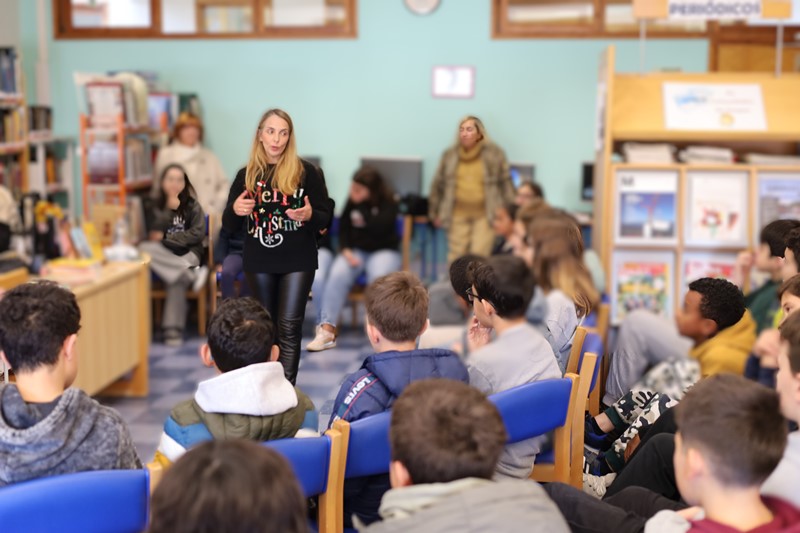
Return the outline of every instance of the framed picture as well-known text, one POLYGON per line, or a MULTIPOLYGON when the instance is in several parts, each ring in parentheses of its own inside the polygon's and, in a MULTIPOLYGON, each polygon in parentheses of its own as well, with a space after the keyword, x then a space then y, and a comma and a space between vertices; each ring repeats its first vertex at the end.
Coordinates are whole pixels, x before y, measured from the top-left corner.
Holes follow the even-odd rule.
POLYGON ((736 262, 737 254, 718 254, 699 252, 685 252, 682 256, 682 262, 680 274, 680 289, 679 296, 682 297, 688 289, 689 283, 698 279, 706 277, 717 278, 732 280, 734 274, 736 262))
POLYGON ((611 297, 611 319, 613 324, 618 324, 633 310, 646 309, 666 318, 672 318, 674 310, 675 255, 671 252, 614 251, 613 258, 611 297))
POLYGON ((746 248, 748 244, 748 173, 743 171, 690 171, 687 175, 687 183, 685 201, 687 207, 686 224, 684 231, 685 244, 691 246, 716 247, 733 247, 746 248))
POLYGON ((654 246, 674 246, 678 240, 676 225, 677 213, 678 172, 670 170, 649 170, 621 169, 616 172, 615 243, 654 246))
POLYGON ((758 238, 761 228, 776 220, 788 218, 793 219, 800 219, 800 171, 791 172, 769 171, 760 171, 758 177, 757 225, 755 225, 754 244, 758 245, 758 238))
POLYGON ((469 66, 434 66, 432 80, 432 93, 434 98, 463 98, 468 99, 474 97, 475 89, 475 67, 469 66))

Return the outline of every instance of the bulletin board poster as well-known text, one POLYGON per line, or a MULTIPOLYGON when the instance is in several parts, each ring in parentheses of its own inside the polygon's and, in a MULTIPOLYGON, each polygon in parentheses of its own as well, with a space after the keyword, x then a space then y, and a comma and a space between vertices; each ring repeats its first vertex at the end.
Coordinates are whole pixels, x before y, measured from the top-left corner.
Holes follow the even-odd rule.
POLYGON ((677 207, 678 171, 642 170, 634 170, 622 169, 617 171, 617 198, 615 228, 615 240, 617 244, 626 244, 656 246, 674 246, 677 242, 677 207))
POLYGON ((800 219, 800 172, 759 172, 758 181, 758 221, 755 238, 757 243, 758 231, 769 223, 776 220, 789 218, 794 219, 800 219))
POLYGON ((748 172, 700 171, 690 171, 688 175, 688 185, 686 189, 687 223, 685 227, 685 243, 690 246, 697 246, 721 248, 728 247, 746 248, 748 244, 748 177, 748 172))
POLYGON ((674 307, 673 301, 674 289, 675 256, 670 252, 616 251, 613 257, 612 286, 612 322, 617 325, 633 310, 644 309, 666 318, 672 318, 674 307))
POLYGON ((736 265, 736 254, 714 254, 698 252, 685 252, 682 257, 681 278, 680 288, 681 287, 680 295, 685 294, 690 283, 699 279, 708 277, 712 278, 732 280, 736 265))
POLYGON ((695 131, 767 131, 767 124, 761 88, 759 84, 709 84, 664 82, 663 87, 664 115, 665 129, 670 130, 695 131))

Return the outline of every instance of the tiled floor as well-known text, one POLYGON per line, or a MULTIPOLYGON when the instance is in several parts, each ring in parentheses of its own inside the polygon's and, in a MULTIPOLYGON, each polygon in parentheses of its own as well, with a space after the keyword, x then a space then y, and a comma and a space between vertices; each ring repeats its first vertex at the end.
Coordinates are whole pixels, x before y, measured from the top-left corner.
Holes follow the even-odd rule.
MULTIPOLYGON (((199 381, 213 377, 215 371, 203 366, 197 353, 204 339, 196 337, 189 340, 180 348, 171 348, 159 343, 152 343, 150 354, 150 396, 140 399, 99 397, 99 401, 118 410, 129 426, 140 457, 146 462, 151 460, 157 447, 163 424, 170 410, 175 404, 192 396, 199 381)), ((320 425, 325 426, 330 416, 333 400, 345 376, 359 368, 363 360, 371 351, 362 329, 344 328, 337 342, 337 347, 328 351, 313 353, 302 351, 297 385, 312 399, 320 415, 320 425)), ((307 320, 304 329, 303 347, 313 338, 313 324, 307 320)), ((313 316, 312 307, 308 308, 307 317, 313 316)))

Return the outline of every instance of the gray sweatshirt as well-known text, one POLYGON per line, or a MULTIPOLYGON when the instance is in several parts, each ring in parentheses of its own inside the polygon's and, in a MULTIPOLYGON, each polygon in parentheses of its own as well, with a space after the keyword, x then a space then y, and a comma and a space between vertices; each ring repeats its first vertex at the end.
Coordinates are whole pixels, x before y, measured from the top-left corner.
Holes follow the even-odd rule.
MULTIPOLYGON (((533 382, 550 379, 560 379, 562 375, 552 349, 548 342, 537 329, 526 322, 506 330, 493 341, 470 354, 466 361, 471 385, 489 395, 533 382)), ((542 436, 507 445, 504 449, 497 466, 497 474, 502 477, 527 478, 531 473, 536 455, 540 452, 542 443, 547 439, 542 436)))
POLYGON ((28 403, 23 400, 16 385, 0 385, 0 487, 11 484, 43 477, 92 470, 133 469, 143 468, 133 444, 128 429, 118 413, 113 409, 101 405, 79 389, 69 388, 56 401, 46 404, 28 403))
POLYGON ((358 530, 371 533, 454 532, 462 533, 479 532, 508 533, 515 532, 538 533, 567 533, 569 528, 555 505, 538 484, 532 481, 512 480, 497 482, 473 478, 466 478, 447 483, 425 484, 393 489, 386 493, 381 502, 380 513, 383 520, 358 530))

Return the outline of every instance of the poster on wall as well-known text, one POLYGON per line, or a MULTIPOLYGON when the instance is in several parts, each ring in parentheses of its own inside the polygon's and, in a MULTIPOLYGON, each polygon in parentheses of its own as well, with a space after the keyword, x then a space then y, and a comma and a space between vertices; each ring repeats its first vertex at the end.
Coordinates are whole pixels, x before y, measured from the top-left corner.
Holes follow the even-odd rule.
POLYGON ((758 234, 762 228, 772 221, 788 218, 795 219, 800 219, 800 172, 767 172, 759 172, 758 179, 758 202, 757 206, 758 214, 757 218, 758 222, 755 229, 754 242, 758 243, 758 234))
POLYGON ((710 247, 739 247, 744 248, 748 246, 748 237, 747 233, 748 223, 747 217, 748 209, 748 173, 739 171, 692 171, 687 174, 686 204, 688 210, 685 229, 685 241, 687 245, 710 247))
POLYGON ((708 131, 766 131, 767 125, 761 88, 759 84, 709 84, 664 82, 663 87, 664 113, 665 128, 669 130, 708 131))
POLYGON ((617 195, 615 233, 616 244, 632 244, 656 246, 670 246, 677 244, 677 231, 676 227, 677 211, 676 202, 678 187, 678 171, 642 170, 617 169, 617 195))
POLYGON ((688 285, 695 280, 707 277, 723 279, 733 281, 737 256, 734 254, 713 254, 698 252, 685 252, 682 257, 682 262, 680 278, 680 298, 684 295, 688 289, 688 285))
POLYGON ((674 310, 673 298, 674 292, 674 284, 675 258, 673 252, 652 252, 618 251, 613 254, 611 317, 613 323, 618 324, 631 312, 638 309, 645 309, 671 320, 674 310))

